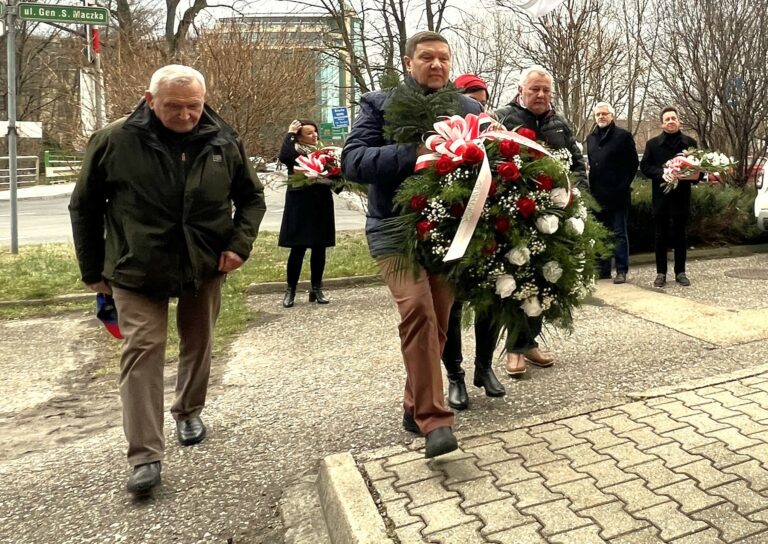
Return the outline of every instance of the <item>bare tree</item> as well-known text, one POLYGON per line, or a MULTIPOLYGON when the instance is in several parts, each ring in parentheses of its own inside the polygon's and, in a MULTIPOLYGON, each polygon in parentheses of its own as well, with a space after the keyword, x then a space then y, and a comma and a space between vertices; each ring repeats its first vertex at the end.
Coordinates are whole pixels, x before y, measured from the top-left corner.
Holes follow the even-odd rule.
POLYGON ((671 104, 679 106, 685 120, 696 132, 703 147, 718 149, 734 156, 739 161, 739 170, 734 178, 737 184, 743 185, 756 161, 766 152, 766 125, 768 118, 768 71, 764 65, 768 54, 768 0, 745 2, 741 0, 700 0, 695 6, 680 0, 658 0, 657 11, 675 15, 659 19, 658 30, 660 41, 657 53, 651 57, 656 75, 663 84, 663 89, 654 93, 658 105, 671 104))

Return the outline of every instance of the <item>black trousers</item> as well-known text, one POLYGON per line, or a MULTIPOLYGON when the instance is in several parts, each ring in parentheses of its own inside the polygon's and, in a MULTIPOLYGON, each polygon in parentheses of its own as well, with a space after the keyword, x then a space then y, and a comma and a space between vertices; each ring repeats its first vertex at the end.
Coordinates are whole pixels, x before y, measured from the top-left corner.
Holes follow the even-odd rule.
MULTIPOLYGON (((464 376, 464 372, 461 367, 463 361, 461 337, 462 303, 455 300, 450 312, 446 342, 443 352, 442 359, 448 376, 453 379, 464 376)), ((485 316, 476 316, 474 324, 475 342, 475 367, 486 368, 490 366, 500 333, 500 326, 493 323, 491 319, 485 316)), ((537 346, 536 337, 541 333, 543 322, 541 317, 526 319, 526 325, 514 340, 507 339, 506 350, 513 353, 524 353, 530 349, 537 346)))
MULTIPOLYGON (((287 282, 290 287, 295 289, 298 283, 307 247, 292 247, 290 252, 287 264, 287 282)), ((314 287, 321 287, 324 270, 326 262, 326 247, 311 247, 310 266, 311 285, 314 287)))
POLYGON ((655 233, 654 239, 655 251, 655 257, 657 273, 666 275, 668 270, 667 257, 667 248, 670 241, 674 251, 674 271, 675 275, 685 272, 687 252, 686 229, 688 218, 688 213, 677 214, 655 213, 653 217, 655 233))

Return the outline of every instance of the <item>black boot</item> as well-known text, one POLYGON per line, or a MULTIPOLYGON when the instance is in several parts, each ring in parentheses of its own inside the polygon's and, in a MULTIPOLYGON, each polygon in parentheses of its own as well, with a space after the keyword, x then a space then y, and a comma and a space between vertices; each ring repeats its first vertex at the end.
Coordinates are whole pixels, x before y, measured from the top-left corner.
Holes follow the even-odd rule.
POLYGON ((491 361, 482 361, 476 358, 475 365, 475 370, 473 384, 478 387, 484 388, 487 396, 492 397, 499 397, 504 396, 506 392, 504 387, 499 381, 495 375, 492 366, 491 361))
POLYGON ((295 285, 294 287, 288 286, 286 289, 283 300, 283 306, 286 308, 292 307, 294 305, 296 290, 295 285))
POLYGON ((320 286, 313 286, 309 292, 309 303, 316 302, 319 304, 327 304, 331 301, 327 298, 326 298, 320 286))
POLYGON ((468 396, 465 381, 465 373, 461 370, 457 373, 448 374, 448 380, 449 384, 447 402, 450 407, 457 410, 464 410, 468 408, 468 396))

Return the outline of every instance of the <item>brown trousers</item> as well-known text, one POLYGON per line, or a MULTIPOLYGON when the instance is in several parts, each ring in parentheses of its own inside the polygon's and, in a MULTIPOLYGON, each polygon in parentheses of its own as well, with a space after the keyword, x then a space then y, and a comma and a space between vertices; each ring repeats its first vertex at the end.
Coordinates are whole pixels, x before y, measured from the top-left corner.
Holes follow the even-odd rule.
POLYGON ((401 318, 399 326, 402 353, 407 375, 404 393, 403 409, 408 413, 412 413, 417 424, 424 435, 439 427, 453 426, 453 412, 446 408, 444 399, 441 366, 441 356, 446 340, 449 316, 454 297, 449 285, 442 278, 430 275, 421 267, 416 277, 411 270, 395 270, 395 258, 378 259, 380 270, 396 304, 401 318))
MULTIPOLYGON (((152 298, 124 289, 112 287, 118 314, 119 327, 125 339, 121 356, 119 387, 123 411, 123 425, 128 444, 128 461, 132 466, 162 460, 164 448, 163 420, 164 400, 164 371, 169 298, 152 298)), ((177 325, 180 342, 175 397, 171 412, 177 422, 200 414, 205 404, 210 368, 214 326, 220 310, 221 290, 225 275, 221 274, 203 283, 197 293, 184 293, 178 298, 177 325)))

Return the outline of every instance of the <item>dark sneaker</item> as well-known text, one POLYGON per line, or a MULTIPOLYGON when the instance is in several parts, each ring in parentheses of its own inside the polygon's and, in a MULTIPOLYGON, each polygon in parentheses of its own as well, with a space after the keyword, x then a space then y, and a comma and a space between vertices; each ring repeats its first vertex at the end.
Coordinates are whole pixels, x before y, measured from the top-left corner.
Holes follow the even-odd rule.
POLYGON ((626 273, 622 272, 617 272, 616 276, 614 277, 613 282, 615 284, 622 284, 626 283, 627 279, 626 277, 626 273))
POLYGON ((687 277, 685 273, 680 273, 676 275, 676 282, 680 284, 682 286, 690 286, 691 284, 690 280, 687 277))
POLYGON ((658 288, 663 287, 666 283, 666 275, 664 274, 657 274, 656 278, 653 283, 653 286, 658 288))

